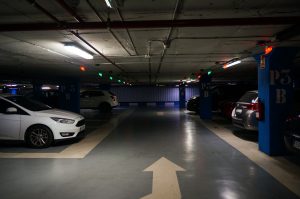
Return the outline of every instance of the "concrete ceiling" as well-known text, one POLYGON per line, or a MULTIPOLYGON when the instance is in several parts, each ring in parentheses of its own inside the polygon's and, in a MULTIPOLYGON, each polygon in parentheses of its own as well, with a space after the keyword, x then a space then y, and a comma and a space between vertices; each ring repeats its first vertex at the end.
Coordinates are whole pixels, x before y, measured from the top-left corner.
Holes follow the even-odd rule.
POLYGON ((256 79, 256 65, 252 55, 263 50, 263 47, 257 46, 257 41, 262 40, 271 41, 274 46, 288 45, 299 46, 300 42, 299 36, 289 38, 283 41, 276 41, 275 37, 280 32, 287 29, 295 24, 299 24, 300 8, 300 0, 271 0, 267 1, 255 0, 180 0, 123 0, 113 1, 115 9, 109 9, 106 5, 104 0, 89 0, 105 24, 109 15, 110 22, 121 21, 120 14, 124 21, 170 20, 205 19, 251 18, 270 17, 287 17, 292 16, 296 19, 289 22, 261 24, 257 18, 257 24, 225 25, 216 25, 212 24, 198 27, 173 27, 169 38, 170 27, 159 27, 121 28, 108 30, 104 28, 82 29, 73 30, 96 49, 92 49, 66 28, 59 28, 55 30, 39 30, 35 24, 55 23, 52 19, 40 10, 37 5, 41 7, 56 18, 60 24, 88 22, 101 22, 86 0, 64 0, 77 16, 77 21, 63 6, 59 4, 59 0, 38 0, 34 1, 18 0, 1 0, 0 5, 0 27, 9 27, 9 25, 31 25, 35 27, 32 31, 0 30, 0 74, 4 77, 10 75, 34 77, 43 75, 52 76, 70 76, 79 77, 85 81, 104 81, 97 77, 98 72, 111 73, 133 83, 152 83, 164 83, 177 82, 202 69, 206 70, 213 69, 215 73, 215 79, 256 79), (74 42, 90 51, 94 54, 94 60, 85 60, 64 50, 65 42, 74 42), (244 58, 243 63, 236 67, 225 71, 221 69, 221 64, 234 58, 244 58), (78 69, 81 64, 87 66, 87 71, 82 72, 78 69), (165 49, 163 44, 168 38, 169 46, 165 49), (105 59, 102 55, 106 56, 109 60, 105 59), (79 17, 82 22, 78 22, 79 17))

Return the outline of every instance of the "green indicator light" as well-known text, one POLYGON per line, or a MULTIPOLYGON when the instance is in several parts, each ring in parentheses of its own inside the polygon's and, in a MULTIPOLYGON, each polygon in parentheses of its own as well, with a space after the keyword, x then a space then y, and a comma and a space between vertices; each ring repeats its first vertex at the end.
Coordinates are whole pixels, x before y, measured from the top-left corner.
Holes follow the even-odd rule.
POLYGON ((210 75, 212 74, 212 71, 208 71, 207 74, 210 75))
POLYGON ((119 83, 121 83, 121 80, 118 80, 119 83))
POLYGON ((99 72, 98 75, 101 77, 103 77, 103 73, 99 72))
POLYGON ((111 76, 108 78, 111 80, 113 80, 113 77, 111 76))

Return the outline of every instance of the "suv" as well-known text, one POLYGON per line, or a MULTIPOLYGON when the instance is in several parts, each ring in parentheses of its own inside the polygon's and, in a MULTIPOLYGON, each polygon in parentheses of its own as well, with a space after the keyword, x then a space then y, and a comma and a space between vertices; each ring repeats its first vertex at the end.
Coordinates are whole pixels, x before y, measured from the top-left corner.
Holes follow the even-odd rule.
POLYGON ((80 108, 94 109, 98 109, 102 112, 110 112, 112 108, 118 106, 118 101, 116 95, 109 91, 99 90, 83 90, 81 91, 80 92, 80 108))
POLYGON ((249 91, 244 94, 236 103, 236 105, 232 112, 232 121, 234 126, 244 129, 249 130, 257 131, 258 129, 258 122, 256 118, 256 113, 258 109, 258 92, 257 90, 255 91, 249 91))

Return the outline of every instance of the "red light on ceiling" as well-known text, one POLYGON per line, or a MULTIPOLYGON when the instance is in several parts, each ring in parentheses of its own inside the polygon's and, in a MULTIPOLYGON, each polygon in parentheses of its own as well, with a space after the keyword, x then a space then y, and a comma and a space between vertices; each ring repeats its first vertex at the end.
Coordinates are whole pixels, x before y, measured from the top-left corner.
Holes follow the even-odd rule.
POLYGON ((200 79, 201 77, 201 75, 198 75, 197 78, 200 79))
POLYGON ((80 66, 80 71, 85 72, 86 71, 86 67, 84 66, 80 66))
POLYGON ((273 49, 273 47, 271 46, 266 46, 265 49, 265 54, 269 54, 273 49))

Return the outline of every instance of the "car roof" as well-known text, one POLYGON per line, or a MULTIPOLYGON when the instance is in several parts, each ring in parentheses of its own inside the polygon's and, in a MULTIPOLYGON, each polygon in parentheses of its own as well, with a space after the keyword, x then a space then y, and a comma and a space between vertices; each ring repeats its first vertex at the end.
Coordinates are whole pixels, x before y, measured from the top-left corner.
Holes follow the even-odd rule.
POLYGON ((107 92, 109 91, 98 89, 81 89, 80 92, 91 91, 95 92, 96 91, 107 92))
POLYGON ((8 93, 1 93, 0 96, 1 97, 5 98, 13 96, 19 96, 21 95, 16 95, 8 93))

